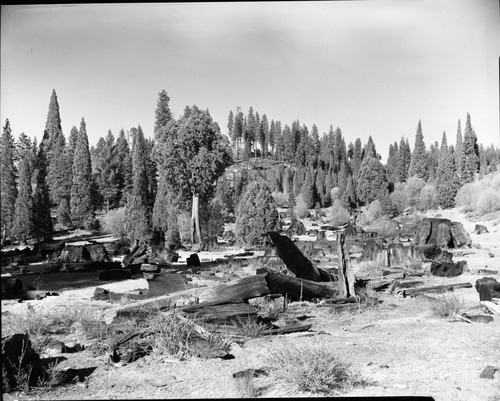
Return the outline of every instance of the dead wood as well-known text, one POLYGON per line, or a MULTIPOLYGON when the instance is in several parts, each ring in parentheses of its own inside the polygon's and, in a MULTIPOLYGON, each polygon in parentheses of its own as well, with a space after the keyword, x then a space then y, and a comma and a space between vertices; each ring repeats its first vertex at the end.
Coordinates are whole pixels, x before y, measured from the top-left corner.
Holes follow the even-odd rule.
POLYGON ((339 266, 338 270, 339 274, 339 284, 340 297, 347 298, 355 296, 354 287, 355 277, 351 265, 348 253, 347 254, 344 246, 345 242, 345 236, 343 232, 338 235, 338 256, 339 266))
POLYGON ((269 236, 276 246, 277 250, 277 254, 285 264, 287 268, 299 278, 316 282, 325 282, 334 281, 334 277, 328 272, 313 265, 312 263, 287 236, 283 236, 276 232, 270 232, 269 236))
POLYGON ((193 314, 205 322, 223 324, 233 321, 244 321, 258 318, 257 309, 251 305, 244 303, 225 303, 227 304, 207 305, 202 304, 184 307, 181 308, 182 311, 189 314, 193 314))
POLYGON ((295 301, 306 300, 306 301, 321 298, 331 298, 339 296, 339 290, 336 283, 320 283, 312 281, 284 275, 271 270, 265 269, 267 272, 266 279, 270 293, 281 294, 295 301))
POLYGON ((262 335, 272 335, 287 334, 297 332, 308 331, 312 328, 312 324, 300 324, 296 323, 298 324, 293 324, 282 327, 265 330, 262 335))
POLYGON ((460 283, 442 285, 429 287, 413 288, 406 289, 402 292, 404 297, 409 296, 413 296, 424 293, 442 293, 456 289, 463 288, 472 288, 472 284, 468 282, 460 283))

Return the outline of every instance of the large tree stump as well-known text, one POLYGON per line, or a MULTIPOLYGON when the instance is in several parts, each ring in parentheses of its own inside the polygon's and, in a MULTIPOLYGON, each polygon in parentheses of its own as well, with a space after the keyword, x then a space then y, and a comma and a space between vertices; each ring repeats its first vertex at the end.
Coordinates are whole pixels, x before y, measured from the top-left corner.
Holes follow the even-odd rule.
POLYGON ((475 284, 475 287, 478 292, 480 297, 480 301, 492 301, 492 297, 500 298, 500 284, 495 278, 489 277, 484 277, 477 280, 475 284))
POLYGON ((283 236, 276 232, 270 232, 269 235, 272 240, 275 244, 277 249, 277 254, 283 261, 289 270, 299 278, 317 282, 324 282, 333 281, 334 277, 328 272, 313 265, 312 263, 287 236, 283 236))
POLYGON ((451 225, 451 229, 453 240, 453 244, 455 248, 463 247, 464 246, 471 247, 472 241, 470 236, 465 230, 462 224, 462 223, 457 222, 453 222, 451 225))

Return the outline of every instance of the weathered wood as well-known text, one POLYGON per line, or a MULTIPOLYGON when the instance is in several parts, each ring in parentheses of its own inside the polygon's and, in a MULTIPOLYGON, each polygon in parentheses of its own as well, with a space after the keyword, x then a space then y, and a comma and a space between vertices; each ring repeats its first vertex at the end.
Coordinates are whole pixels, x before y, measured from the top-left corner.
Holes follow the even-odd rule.
POLYGON ((213 304, 210 303, 206 304, 202 304, 183 307, 180 309, 184 312, 190 314, 194 314, 205 322, 210 323, 216 322, 219 324, 223 324, 232 321, 255 319, 258 317, 257 310, 254 306, 244 303, 239 303, 213 304))
MULTIPOLYGON (((125 256, 122 261, 124 267, 128 267, 130 265, 136 263, 140 263, 134 260, 137 259, 144 255, 147 251, 147 246, 145 245, 140 245, 137 243, 131 250, 129 254, 125 255, 125 256)), ((145 261, 141 261, 142 264, 145 261)))
POLYGON ((482 234, 489 233, 488 229, 483 225, 477 224, 475 226, 474 233, 479 235, 482 234))
POLYGON ((271 239, 275 244, 277 249, 277 254, 283 261, 289 270, 296 275, 296 277, 316 282, 327 282, 335 280, 330 273, 313 265, 312 263, 287 236, 283 236, 276 232, 270 232, 269 235, 271 239))
POLYGON ((336 304, 356 303, 356 298, 352 297, 350 298, 339 298, 329 299, 325 300, 325 304, 327 305, 336 304))
POLYGON ((125 315, 149 308, 165 309, 177 304, 188 302, 211 302, 220 304, 234 302, 263 296, 270 293, 270 292, 265 275, 258 275, 246 277, 233 282, 225 283, 210 287, 195 288, 141 301, 128 305, 107 311, 107 320, 113 317, 114 314, 125 315))
POLYGON ((464 246, 471 247, 472 241, 470 236, 464 228, 462 224, 462 223, 457 222, 453 222, 451 225, 451 231, 453 239, 453 244, 455 248, 463 247, 464 246))
POLYGON ((330 298, 339 297, 339 290, 336 283, 321 283, 284 275, 270 270, 267 270, 266 280, 271 293, 280 293, 295 301, 316 299, 321 298, 330 298))
POLYGON ((489 269, 472 269, 471 272, 473 274, 480 274, 497 275, 498 273, 498 271, 489 269))
POLYGON ((423 293, 442 293, 456 289, 463 288, 473 288, 472 284, 469 282, 465 282, 463 283, 459 283, 442 285, 429 287, 425 287, 405 289, 403 292, 403 297, 410 296, 414 296, 423 293))
POLYGON ((431 272, 434 276, 445 277, 455 277, 462 274, 467 263, 466 261, 459 261, 454 263, 446 262, 439 262, 433 261, 431 265, 431 272))
POLYGON ((496 304, 491 301, 481 301, 480 304, 487 308, 489 311, 496 315, 500 315, 500 306, 496 304))
POLYGON ((340 297, 347 298, 355 296, 354 287, 355 278, 353 272, 348 254, 346 255, 345 246, 344 248, 345 240, 345 236, 343 232, 338 235, 338 258, 339 266, 338 270, 339 278, 339 282, 338 286, 340 293, 340 297))
POLYGON ((278 328, 265 330, 262 335, 276 335, 293 333, 297 332, 308 331, 312 328, 312 324, 301 324, 297 323, 299 324, 293 324, 278 328))

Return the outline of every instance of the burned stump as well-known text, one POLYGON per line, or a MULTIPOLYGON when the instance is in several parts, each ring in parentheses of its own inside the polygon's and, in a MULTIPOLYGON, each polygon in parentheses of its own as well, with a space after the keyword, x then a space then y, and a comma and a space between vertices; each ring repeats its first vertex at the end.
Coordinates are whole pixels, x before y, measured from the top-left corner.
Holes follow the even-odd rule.
POLYGON ((467 263, 466 261, 459 261, 454 263, 446 262, 439 262, 433 261, 431 264, 431 272, 434 276, 445 277, 455 277, 462 274, 467 263))
POLYGON ((475 287, 478 292, 480 297, 480 301, 492 301, 492 297, 500 298, 500 283, 495 279, 491 277, 484 277, 477 280, 475 284, 475 287))

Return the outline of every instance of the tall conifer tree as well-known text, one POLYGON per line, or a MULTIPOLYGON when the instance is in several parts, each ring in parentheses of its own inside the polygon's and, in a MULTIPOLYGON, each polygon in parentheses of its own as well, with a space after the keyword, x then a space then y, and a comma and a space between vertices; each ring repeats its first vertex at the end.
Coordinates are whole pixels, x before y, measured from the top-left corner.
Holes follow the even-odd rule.
POLYGON ((461 184, 470 183, 474 181, 475 174, 479 171, 479 152, 476 135, 472 127, 469 113, 468 112, 461 151, 461 184))
POLYGON ((15 202, 15 217, 13 227, 13 233, 18 240, 21 240, 26 237, 30 236, 32 232, 33 204, 31 182, 31 155, 27 152, 26 152, 21 162, 19 170, 19 188, 18 195, 15 202))
POLYGON ((53 225, 51 216, 49 188, 46 182, 47 170, 46 145, 48 136, 44 135, 44 140, 42 140, 37 150, 37 154, 34 166, 32 179, 33 189, 33 202, 32 225, 33 233, 38 243, 39 241, 51 239, 53 234, 53 225))
POLYGON ((3 128, 1 143, 0 155, 1 171, 0 170, 1 184, 0 186, 1 192, 0 200, 1 204, 0 214, 1 222, 1 237, 3 242, 10 234, 14 220, 15 206, 15 201, 17 196, 16 177, 16 173, 14 165, 14 141, 11 130, 9 120, 7 119, 3 128))
POLYGON ((447 143, 446 133, 444 131, 443 134, 440 152, 439 161, 437 172, 437 180, 436 187, 439 205, 446 209, 454 206, 455 198, 457 192, 459 188, 459 179, 456 173, 454 163, 453 156, 450 152, 447 143))
POLYGON ((85 121, 82 117, 77 144, 74 155, 74 159, 72 171, 72 175, 71 200, 70 205, 72 222, 75 226, 89 228, 92 224, 94 217, 94 212, 92 198, 92 173, 90 153, 85 121))
POLYGON ((422 132, 421 122, 419 119, 416 135, 415 142, 415 146, 411 158, 410 166, 408 176, 410 177, 415 176, 426 181, 428 177, 427 164, 427 156, 426 147, 424 142, 424 138, 422 132))

